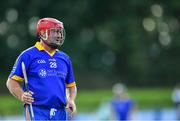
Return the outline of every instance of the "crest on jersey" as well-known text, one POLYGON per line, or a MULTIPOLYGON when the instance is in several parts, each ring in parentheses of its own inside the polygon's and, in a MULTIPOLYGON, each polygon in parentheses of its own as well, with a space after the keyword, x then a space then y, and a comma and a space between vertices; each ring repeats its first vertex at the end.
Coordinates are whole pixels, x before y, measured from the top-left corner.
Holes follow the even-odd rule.
POLYGON ((41 78, 45 78, 47 75, 47 73, 45 69, 40 69, 38 72, 38 73, 41 78))

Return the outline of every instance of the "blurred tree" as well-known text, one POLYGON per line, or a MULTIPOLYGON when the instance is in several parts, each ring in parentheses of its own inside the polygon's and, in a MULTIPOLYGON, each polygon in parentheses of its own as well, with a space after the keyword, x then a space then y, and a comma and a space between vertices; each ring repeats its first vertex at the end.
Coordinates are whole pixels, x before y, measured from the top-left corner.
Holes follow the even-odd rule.
POLYGON ((1 52, 0 56, 1 62, 0 75, 2 79, 0 86, 4 88, 5 82, 16 59, 20 52, 29 47, 34 45, 37 39, 35 29, 35 24, 39 18, 46 17, 54 17, 59 19, 64 22, 66 33, 66 40, 61 49, 69 54, 72 58, 75 72, 79 87, 84 89, 93 88, 102 88, 111 87, 116 82, 121 81, 126 84, 132 86, 171 86, 179 81, 178 74, 180 57, 177 53, 180 51, 179 32, 179 9, 180 5, 178 0, 164 1, 158 1, 154 0, 148 1, 126 0, 128 1, 110 0, 99 1, 95 0, 60 0, 52 0, 54 1, 46 0, 31 1, 29 0, 24 1, 22 0, 1 0, 0 11, 1 15, 0 20, 0 28, 1 52))

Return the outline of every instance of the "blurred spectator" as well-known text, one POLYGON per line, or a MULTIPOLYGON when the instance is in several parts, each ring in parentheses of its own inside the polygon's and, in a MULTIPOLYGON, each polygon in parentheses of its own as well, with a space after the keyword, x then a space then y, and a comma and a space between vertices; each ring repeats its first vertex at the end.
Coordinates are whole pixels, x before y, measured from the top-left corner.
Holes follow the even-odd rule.
POLYGON ((97 111, 97 116, 98 120, 103 121, 105 121, 110 120, 111 110, 109 109, 111 109, 110 105, 110 101, 102 101, 97 111))
POLYGON ((111 115, 111 119, 114 120, 131 120, 132 118, 132 113, 135 108, 133 100, 130 98, 127 92, 127 90, 125 86, 123 84, 119 83, 117 84, 115 84, 112 89, 113 93, 115 94, 115 98, 111 101, 111 111, 112 109, 111 115))
POLYGON ((177 119, 180 120, 180 83, 176 85, 172 93, 172 100, 175 105, 176 110, 177 114, 177 119))

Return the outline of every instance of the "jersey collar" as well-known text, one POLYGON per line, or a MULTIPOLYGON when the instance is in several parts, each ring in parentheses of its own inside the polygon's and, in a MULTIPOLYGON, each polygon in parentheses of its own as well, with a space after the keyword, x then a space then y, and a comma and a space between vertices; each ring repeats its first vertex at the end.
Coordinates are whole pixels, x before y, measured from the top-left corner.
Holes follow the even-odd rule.
POLYGON ((54 55, 57 50, 58 52, 58 49, 56 49, 52 52, 51 53, 45 50, 45 49, 41 44, 40 42, 36 42, 35 47, 40 51, 44 50, 45 51, 51 56, 53 56, 54 55))

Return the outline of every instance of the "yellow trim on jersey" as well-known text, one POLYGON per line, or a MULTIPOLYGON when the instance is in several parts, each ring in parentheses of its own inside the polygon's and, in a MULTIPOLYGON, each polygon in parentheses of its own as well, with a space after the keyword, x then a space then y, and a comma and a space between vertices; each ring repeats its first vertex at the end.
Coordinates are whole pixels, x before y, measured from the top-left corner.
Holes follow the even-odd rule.
POLYGON ((25 80, 21 77, 16 75, 15 75, 10 78, 16 81, 21 81, 25 80))
POLYGON ((53 56, 54 55, 56 51, 59 51, 56 49, 52 52, 51 53, 45 50, 45 49, 40 42, 36 42, 35 47, 40 51, 44 50, 45 51, 51 56, 53 56))
POLYGON ((76 84, 74 81, 73 83, 67 84, 66 85, 67 89, 68 88, 76 86, 76 84))

